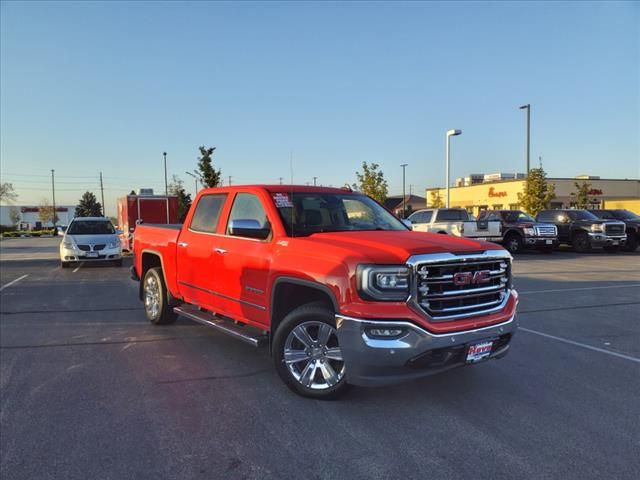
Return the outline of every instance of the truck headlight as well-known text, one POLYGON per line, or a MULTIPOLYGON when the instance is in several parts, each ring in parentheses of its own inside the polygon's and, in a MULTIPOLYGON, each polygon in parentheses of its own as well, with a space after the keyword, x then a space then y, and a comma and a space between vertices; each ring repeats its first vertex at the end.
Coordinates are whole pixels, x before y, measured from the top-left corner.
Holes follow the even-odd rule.
POLYGON ((536 234, 535 228, 525 228, 523 229, 525 236, 535 236, 536 234))
POLYGON ((375 265, 360 265, 357 270, 358 288, 360 294, 362 298, 367 299, 390 301, 402 301, 407 299, 409 294, 409 284, 410 272, 409 268, 403 265, 399 266, 375 265))
POLYGON ((602 224, 593 224, 591 227, 591 231, 596 232, 603 232, 604 230, 604 225, 602 224))

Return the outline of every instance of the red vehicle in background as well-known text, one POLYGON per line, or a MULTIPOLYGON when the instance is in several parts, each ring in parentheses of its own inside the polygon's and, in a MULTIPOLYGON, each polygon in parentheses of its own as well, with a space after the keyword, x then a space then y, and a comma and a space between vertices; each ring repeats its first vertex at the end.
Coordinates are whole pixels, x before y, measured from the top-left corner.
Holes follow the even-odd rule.
POLYGON ((178 201, 176 196, 168 195, 154 195, 152 190, 148 189, 141 189, 139 194, 131 194, 118 199, 118 229, 122 231, 120 237, 123 250, 132 251, 133 245, 133 237, 136 226, 141 223, 150 224, 161 224, 165 225, 178 223, 178 201))

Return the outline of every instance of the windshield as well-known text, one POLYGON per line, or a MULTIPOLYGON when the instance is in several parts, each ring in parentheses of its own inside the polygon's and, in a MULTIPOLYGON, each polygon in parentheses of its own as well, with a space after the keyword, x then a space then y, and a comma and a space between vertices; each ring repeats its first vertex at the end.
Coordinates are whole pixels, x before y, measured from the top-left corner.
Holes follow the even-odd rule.
POLYGON ((111 234, 115 234, 115 230, 110 221, 85 221, 79 220, 72 222, 67 231, 67 233, 73 235, 88 235, 111 234))
POLYGON ((535 219, 525 213, 521 211, 514 211, 510 212, 504 212, 503 216, 506 222, 514 223, 523 222, 535 222, 535 219))
POLYGON ((407 231, 408 229, 402 222, 370 198, 364 195, 318 192, 279 192, 271 194, 289 236, 306 236, 314 233, 327 232, 382 230, 407 231))
POLYGON ((612 210, 613 215, 618 219, 627 220, 640 220, 640 216, 630 211, 622 209, 618 209, 616 210, 612 210))
POLYGON ((596 220, 599 218, 597 217, 591 213, 585 210, 572 210, 567 212, 568 215, 571 220, 596 220))

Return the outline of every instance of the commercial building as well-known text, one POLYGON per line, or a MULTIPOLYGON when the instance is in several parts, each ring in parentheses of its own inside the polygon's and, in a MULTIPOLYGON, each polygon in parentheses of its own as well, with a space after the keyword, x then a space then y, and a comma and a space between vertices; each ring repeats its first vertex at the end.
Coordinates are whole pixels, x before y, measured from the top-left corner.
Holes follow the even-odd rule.
MULTIPOLYGON (((580 184, 584 181, 591 185, 590 194, 591 204, 590 208, 624 208, 640 214, 640 180, 634 179, 602 179, 598 177, 581 176, 573 178, 547 178, 548 183, 555 186, 555 197, 551 204, 551 208, 572 208, 575 204, 571 193, 576 191, 575 182, 580 184)), ((516 177, 511 179, 470 184, 450 188, 450 207, 463 207, 476 216, 480 211, 488 209, 520 209, 518 194, 523 193, 525 185, 525 179, 518 178, 520 174, 509 174, 516 177)), ((426 189, 427 206, 432 206, 434 200, 439 196, 442 202, 446 202, 446 188, 437 188, 426 189)), ((494 174, 486 176, 490 178, 497 176, 506 174, 494 174)), ((478 178, 479 174, 473 175, 478 178)))
MULTIPOLYGON (((22 229, 28 230, 44 228, 53 226, 52 222, 42 222, 39 216, 40 207, 31 205, 4 205, 0 207, 0 225, 9 226, 20 225, 22 229)), ((68 225, 75 215, 75 206, 56 206, 56 211, 58 219, 57 225, 68 225)))

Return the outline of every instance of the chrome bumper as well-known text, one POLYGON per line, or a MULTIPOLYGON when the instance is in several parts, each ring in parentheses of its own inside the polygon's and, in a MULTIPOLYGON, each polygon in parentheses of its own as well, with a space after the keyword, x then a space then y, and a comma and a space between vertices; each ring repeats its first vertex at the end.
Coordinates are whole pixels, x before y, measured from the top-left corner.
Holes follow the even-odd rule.
POLYGON ((361 386, 374 386, 391 384, 426 376, 464 365, 469 344, 491 339, 495 341, 494 348, 488 358, 500 358, 507 354, 511 339, 517 327, 515 316, 502 323, 473 330, 443 334, 433 334, 409 322, 403 321, 385 321, 360 319, 337 314, 336 319, 337 332, 346 368, 346 375, 348 383, 361 386), (372 337, 369 331, 372 328, 402 329, 403 333, 393 338, 372 337))

